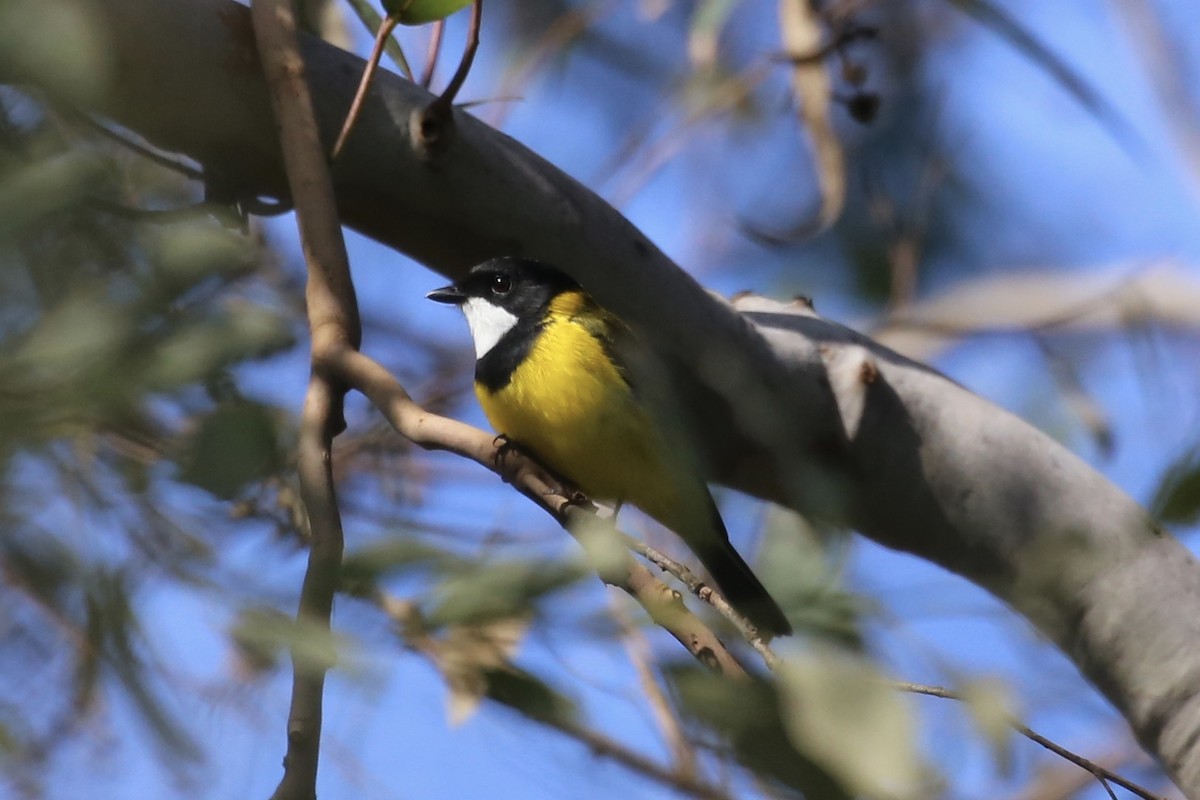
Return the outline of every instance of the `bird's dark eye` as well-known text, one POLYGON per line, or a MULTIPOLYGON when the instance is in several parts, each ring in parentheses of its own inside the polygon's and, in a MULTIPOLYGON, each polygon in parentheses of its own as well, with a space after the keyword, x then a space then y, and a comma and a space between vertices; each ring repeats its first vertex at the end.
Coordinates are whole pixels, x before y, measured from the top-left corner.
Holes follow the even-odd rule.
POLYGON ((492 293, 496 295, 506 295, 512 288, 511 280, 508 276, 497 274, 492 277, 491 288, 492 293))

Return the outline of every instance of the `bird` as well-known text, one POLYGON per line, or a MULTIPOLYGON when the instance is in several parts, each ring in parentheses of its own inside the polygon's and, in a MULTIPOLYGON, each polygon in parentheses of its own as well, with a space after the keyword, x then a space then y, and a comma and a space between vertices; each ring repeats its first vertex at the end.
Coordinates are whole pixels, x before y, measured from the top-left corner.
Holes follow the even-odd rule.
POLYGON ((621 319, 597 303, 579 284, 560 269, 532 259, 506 256, 475 265, 459 282, 427 293, 427 299, 462 308, 476 349, 474 391, 490 423, 500 435, 535 458, 592 499, 634 505, 682 538, 695 554, 729 603, 767 638, 793 632, 785 614, 732 545, 687 436, 670 405, 670 392, 648 349, 621 319))

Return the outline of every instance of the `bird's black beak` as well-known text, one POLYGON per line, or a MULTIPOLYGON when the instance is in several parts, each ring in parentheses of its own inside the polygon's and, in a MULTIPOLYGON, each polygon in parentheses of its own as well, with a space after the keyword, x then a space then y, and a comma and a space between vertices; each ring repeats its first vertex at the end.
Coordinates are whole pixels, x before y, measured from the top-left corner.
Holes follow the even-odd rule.
POLYGON ((427 299, 446 304, 460 305, 466 301, 467 297, 456 285, 450 285, 430 292, 426 295, 427 299))

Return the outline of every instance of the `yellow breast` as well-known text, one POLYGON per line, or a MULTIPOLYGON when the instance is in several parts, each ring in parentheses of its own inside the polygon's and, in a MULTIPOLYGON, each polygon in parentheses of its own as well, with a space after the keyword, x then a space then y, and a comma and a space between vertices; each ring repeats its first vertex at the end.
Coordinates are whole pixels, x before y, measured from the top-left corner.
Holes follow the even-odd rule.
POLYGON ((549 321, 505 387, 493 393, 477 382, 476 391, 484 411, 496 430, 531 450, 544 463, 593 498, 631 502, 651 513, 664 502, 675 503, 674 480, 664 467, 659 436, 648 413, 640 407, 625 380, 612 363, 602 344, 575 314, 581 301, 578 293, 566 293, 552 302, 549 321))

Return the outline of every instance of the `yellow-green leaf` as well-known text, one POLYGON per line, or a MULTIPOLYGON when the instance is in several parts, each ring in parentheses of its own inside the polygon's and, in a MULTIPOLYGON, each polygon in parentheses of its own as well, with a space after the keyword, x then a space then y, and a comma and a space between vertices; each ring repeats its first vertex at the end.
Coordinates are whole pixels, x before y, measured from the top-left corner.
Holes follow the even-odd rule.
POLYGON ((383 6, 388 15, 398 20, 402 25, 419 25, 443 19, 471 4, 472 0, 384 0, 383 6))
POLYGON ((817 652, 789 658, 778 672, 783 722, 797 749, 828 770, 856 796, 890 800, 923 797, 923 771, 915 743, 915 724, 907 702, 867 660, 838 652, 817 652))
POLYGON ((997 679, 978 679, 958 686, 959 693, 977 729, 987 741, 1000 768, 1006 772, 1012 770, 1012 721, 1015 716, 1012 696, 1006 685, 997 679))

